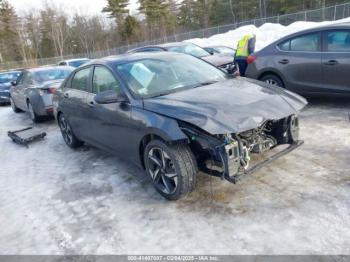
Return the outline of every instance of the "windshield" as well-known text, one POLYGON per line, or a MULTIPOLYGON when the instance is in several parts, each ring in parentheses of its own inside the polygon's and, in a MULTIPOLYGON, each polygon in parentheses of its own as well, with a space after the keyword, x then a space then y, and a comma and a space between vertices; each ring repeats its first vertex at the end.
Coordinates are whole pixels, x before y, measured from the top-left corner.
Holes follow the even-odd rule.
POLYGON ((210 56, 211 54, 206 51, 202 48, 196 45, 192 44, 187 44, 185 45, 184 45, 172 47, 167 48, 169 52, 170 51, 175 52, 184 53, 192 55, 196 57, 201 57, 210 56))
POLYGON ((228 47, 223 47, 224 46, 220 47, 216 47, 215 49, 220 53, 225 54, 235 54, 235 50, 232 49, 228 47))
POLYGON ((86 59, 82 59, 82 60, 71 61, 69 62, 69 66, 75 67, 76 68, 88 62, 90 60, 86 59))
POLYGON ((0 74, 0 83, 5 83, 10 82, 14 80, 17 80, 18 78, 21 74, 20 70, 15 72, 11 72, 3 73, 0 74))
POLYGON ((56 69, 47 69, 40 71, 33 72, 33 77, 34 81, 39 82, 39 83, 42 82, 58 80, 62 80, 66 78, 72 71, 72 69, 58 69, 54 68, 56 69))
POLYGON ((224 72, 209 64, 197 58, 189 56, 172 54, 167 53, 167 55, 161 56, 158 58, 147 58, 123 64, 116 65, 117 70, 124 79, 133 93, 140 97, 146 98, 164 95, 186 89, 193 88, 225 80, 227 77, 224 72))

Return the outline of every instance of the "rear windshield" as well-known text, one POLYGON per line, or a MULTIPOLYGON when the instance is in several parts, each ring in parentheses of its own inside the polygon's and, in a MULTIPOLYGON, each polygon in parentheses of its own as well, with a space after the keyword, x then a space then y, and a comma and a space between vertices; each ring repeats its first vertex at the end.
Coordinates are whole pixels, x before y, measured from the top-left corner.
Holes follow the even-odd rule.
POLYGON ((207 51, 200 47, 193 44, 185 44, 187 45, 176 46, 167 48, 168 50, 169 51, 182 53, 189 54, 196 57, 201 57, 210 56, 210 52, 209 54, 207 51))
POLYGON ((14 80, 17 80, 18 78, 21 74, 20 70, 15 72, 10 72, 4 73, 0 73, 0 83, 5 83, 10 82, 14 80))
POLYGON ((69 66, 71 66, 76 68, 88 62, 90 60, 86 59, 81 60, 73 61, 69 62, 69 66))
POLYGON ((72 69, 67 69, 69 68, 65 69, 46 69, 41 71, 37 71, 33 73, 33 77, 34 81, 39 82, 43 82, 57 80, 62 80, 66 78, 72 71, 72 69))

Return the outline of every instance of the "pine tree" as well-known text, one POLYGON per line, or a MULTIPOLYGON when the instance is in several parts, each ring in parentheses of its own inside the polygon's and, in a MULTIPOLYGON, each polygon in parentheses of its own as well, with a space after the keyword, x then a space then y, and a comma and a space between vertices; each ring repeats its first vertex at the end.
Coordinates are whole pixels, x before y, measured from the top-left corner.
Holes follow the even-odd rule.
POLYGON ((7 0, 0 0, 0 62, 20 60, 21 58, 20 53, 20 49, 18 45, 19 39, 17 32, 18 22, 18 18, 15 12, 13 7, 11 6, 7 0))
POLYGON ((129 0, 107 0, 107 6, 103 8, 102 12, 109 13, 109 15, 111 18, 115 18, 117 25, 120 26, 124 23, 126 17, 128 16, 129 12, 128 8, 129 0))

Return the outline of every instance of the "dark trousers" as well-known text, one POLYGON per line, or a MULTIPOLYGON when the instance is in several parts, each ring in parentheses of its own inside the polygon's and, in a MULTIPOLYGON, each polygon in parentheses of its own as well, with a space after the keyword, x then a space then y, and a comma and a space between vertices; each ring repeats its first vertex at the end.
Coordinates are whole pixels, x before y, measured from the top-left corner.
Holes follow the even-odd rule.
POLYGON ((245 75, 248 64, 246 58, 238 58, 238 59, 236 58, 235 62, 237 63, 240 73, 240 75, 244 77, 245 75))

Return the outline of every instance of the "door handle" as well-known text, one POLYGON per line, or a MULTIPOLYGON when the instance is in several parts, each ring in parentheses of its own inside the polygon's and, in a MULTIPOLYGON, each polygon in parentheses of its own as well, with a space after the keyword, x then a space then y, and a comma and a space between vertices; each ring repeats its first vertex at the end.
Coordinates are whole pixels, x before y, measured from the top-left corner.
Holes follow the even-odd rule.
POLYGON ((338 61, 336 60, 330 60, 324 63, 326 65, 333 66, 338 64, 338 61))
POLYGON ((278 62, 281 64, 288 64, 289 62, 289 60, 287 59, 283 59, 278 62))
POLYGON ((95 106, 95 102, 94 101, 90 101, 88 104, 88 105, 90 108, 94 108, 95 106))
POLYGON ((63 94, 64 99, 65 98, 69 98, 69 93, 67 92, 63 94))

